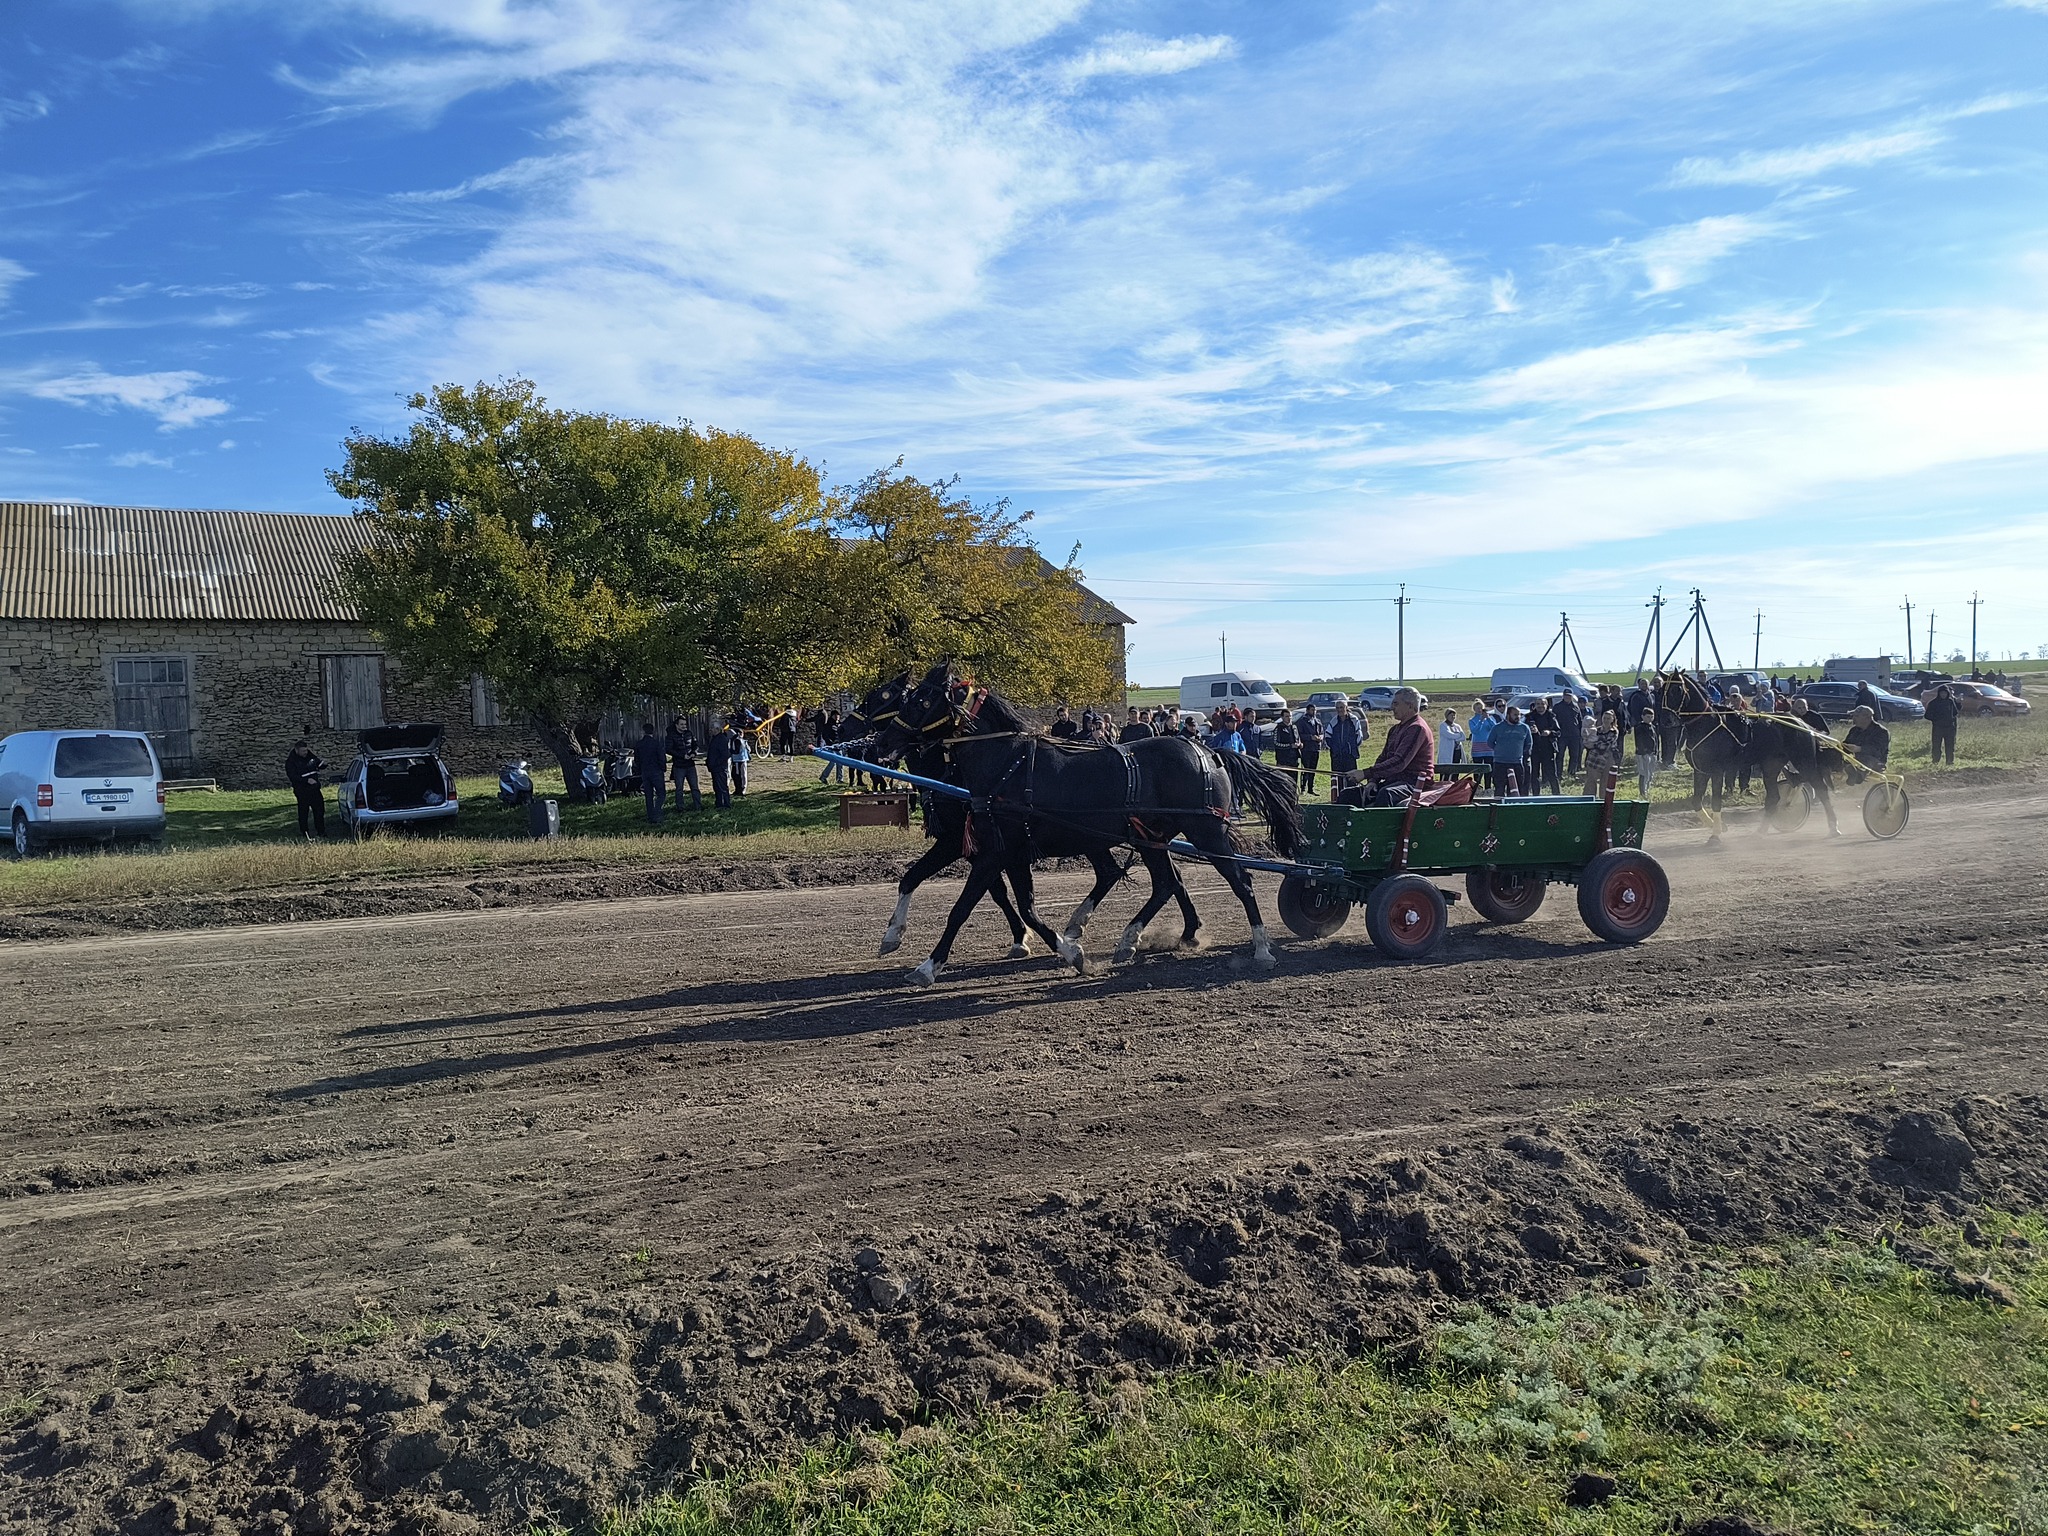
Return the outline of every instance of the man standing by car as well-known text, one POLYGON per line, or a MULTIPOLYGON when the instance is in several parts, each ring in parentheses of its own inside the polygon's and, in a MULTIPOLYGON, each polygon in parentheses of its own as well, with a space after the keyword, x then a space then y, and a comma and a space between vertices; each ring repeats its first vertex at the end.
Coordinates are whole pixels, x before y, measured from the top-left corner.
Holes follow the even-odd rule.
POLYGON ((1926 718, 1931 728, 1930 765, 1941 764, 1945 750, 1947 765, 1954 766, 1954 760, 1957 725, 1960 709, 1949 685, 1939 685, 1925 707, 1926 718))
POLYGON ((319 776, 324 763, 314 752, 305 738, 294 741, 284 765, 285 777, 295 796, 301 838, 326 837, 324 806, 319 776), (309 833, 309 817, 312 829, 309 833))
POLYGON ((1559 768, 1561 744, 1561 727, 1547 697, 1538 695, 1524 721, 1531 734, 1530 759, 1531 782, 1528 792, 1534 794, 1548 793, 1552 795, 1561 795, 1559 768))
POLYGON ((1559 731, 1560 750, 1565 756, 1564 772, 1575 780, 1581 771, 1586 718, 1583 705, 1575 694, 1567 692, 1559 701, 1554 712, 1559 731))
POLYGON ((1337 713, 1328 733, 1333 789, 1339 792, 1348 787, 1358 768, 1359 755, 1367 733, 1359 717, 1353 715, 1349 699, 1340 699, 1336 705, 1337 713))
POLYGON ((1317 708, 1311 705, 1305 709, 1299 724, 1301 775, 1299 782, 1299 798, 1305 799, 1315 793, 1318 769, 1325 743, 1325 731, 1317 708))
POLYGON ((667 794, 667 765, 665 749, 660 738, 656 736, 653 721, 643 721, 643 732, 634 749, 634 767, 642 787, 647 823, 657 826, 664 819, 667 794))

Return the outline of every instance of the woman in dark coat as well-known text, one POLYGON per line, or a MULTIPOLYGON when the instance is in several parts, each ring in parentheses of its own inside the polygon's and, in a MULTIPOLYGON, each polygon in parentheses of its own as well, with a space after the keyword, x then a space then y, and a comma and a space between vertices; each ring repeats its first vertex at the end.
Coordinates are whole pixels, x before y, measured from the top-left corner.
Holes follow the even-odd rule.
POLYGON ((1291 713, 1284 712, 1275 727, 1274 744, 1276 763, 1283 770, 1298 770, 1300 758, 1300 738, 1291 713))

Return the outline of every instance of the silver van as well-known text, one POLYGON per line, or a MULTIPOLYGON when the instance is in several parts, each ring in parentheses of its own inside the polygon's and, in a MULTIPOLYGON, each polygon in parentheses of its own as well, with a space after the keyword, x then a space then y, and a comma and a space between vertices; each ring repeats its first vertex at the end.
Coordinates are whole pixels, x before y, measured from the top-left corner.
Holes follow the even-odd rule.
POLYGON ((15 857, 26 857, 49 844, 73 840, 163 842, 166 825, 163 771, 149 738, 139 731, 22 731, 0 740, 0 816, 5 816, 15 857))

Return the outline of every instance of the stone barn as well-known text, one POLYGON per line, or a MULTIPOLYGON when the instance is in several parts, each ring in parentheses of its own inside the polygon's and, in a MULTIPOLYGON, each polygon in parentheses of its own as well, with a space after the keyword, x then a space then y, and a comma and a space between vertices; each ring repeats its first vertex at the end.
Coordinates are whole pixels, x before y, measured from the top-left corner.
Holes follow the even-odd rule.
POLYGON ((213 779, 224 787, 280 786, 284 753, 303 734, 335 769, 353 755, 356 730, 389 721, 432 720, 446 726, 450 760, 460 773, 492 773, 505 757, 543 755, 525 730, 500 722, 489 692, 478 685, 452 694, 414 686, 386 656, 366 626, 331 593, 337 563, 363 536, 348 516, 114 507, 0 501, 0 735, 20 729, 101 726, 148 731, 174 778, 213 779))

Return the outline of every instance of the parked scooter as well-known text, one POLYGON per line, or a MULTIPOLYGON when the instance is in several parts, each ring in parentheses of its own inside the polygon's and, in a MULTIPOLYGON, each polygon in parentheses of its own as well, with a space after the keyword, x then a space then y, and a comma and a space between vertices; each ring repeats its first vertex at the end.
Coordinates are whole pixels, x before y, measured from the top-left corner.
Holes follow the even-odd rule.
POLYGON ((502 765, 499 779, 498 796, 501 806, 510 808, 524 805, 530 802, 533 796, 533 786, 528 761, 521 759, 502 765))
POLYGON ((607 791, 612 794, 627 795, 638 792, 641 787, 634 754, 628 749, 613 749, 605 755, 604 774, 607 791))
POLYGON ((578 760, 578 788, 583 798, 590 804, 605 804, 608 800, 607 777, 603 760, 598 754, 582 755, 578 760))

